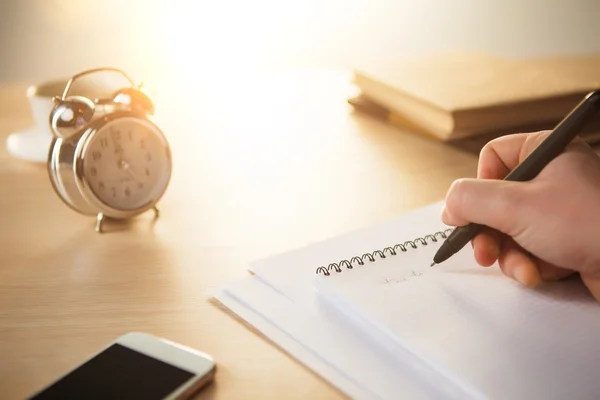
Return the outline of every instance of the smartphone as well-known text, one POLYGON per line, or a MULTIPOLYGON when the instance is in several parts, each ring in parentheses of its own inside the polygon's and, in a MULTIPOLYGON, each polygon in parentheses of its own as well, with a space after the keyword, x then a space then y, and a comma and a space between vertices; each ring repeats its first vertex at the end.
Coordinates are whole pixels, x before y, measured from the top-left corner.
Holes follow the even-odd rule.
POLYGON ((89 399, 138 399, 142 400, 165 399, 187 399, 213 379, 216 368, 213 359, 208 355, 161 338, 144 333, 132 332, 122 336, 95 355, 56 381, 29 398, 35 400, 74 398, 89 399))

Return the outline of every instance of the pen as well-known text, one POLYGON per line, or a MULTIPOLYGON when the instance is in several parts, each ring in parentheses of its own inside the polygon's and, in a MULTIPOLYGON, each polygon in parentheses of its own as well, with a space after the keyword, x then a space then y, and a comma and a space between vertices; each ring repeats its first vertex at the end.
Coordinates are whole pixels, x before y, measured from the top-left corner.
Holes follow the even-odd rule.
MULTIPOLYGON (((559 155, 578 134, 600 108, 600 90, 589 92, 582 101, 558 124, 547 138, 543 141, 513 170, 503 179, 510 181, 527 181, 533 179, 551 161, 559 155)), ((446 239, 435 255, 431 266, 442 263, 458 252, 476 236, 483 226, 479 224, 471 223, 464 226, 456 227, 446 239)))

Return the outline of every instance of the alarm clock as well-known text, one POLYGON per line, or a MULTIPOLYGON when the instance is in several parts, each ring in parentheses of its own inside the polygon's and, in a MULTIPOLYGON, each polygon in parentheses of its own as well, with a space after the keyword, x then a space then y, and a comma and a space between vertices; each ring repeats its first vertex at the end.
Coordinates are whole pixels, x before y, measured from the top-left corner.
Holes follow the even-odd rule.
POLYGON ((170 146, 163 132, 152 119, 155 107, 148 94, 121 70, 113 68, 98 68, 81 72, 67 81, 62 96, 56 96, 49 118, 50 125, 53 136, 49 149, 47 167, 50 180, 55 191, 65 204, 82 215, 96 215, 95 231, 102 232, 104 218, 123 219, 133 217, 152 209, 158 217, 157 204, 167 189, 171 177, 172 165, 170 146), (83 76, 106 71, 119 73, 130 83, 126 86, 117 88, 110 96, 103 98, 92 98, 80 95, 69 95, 73 82, 83 76))

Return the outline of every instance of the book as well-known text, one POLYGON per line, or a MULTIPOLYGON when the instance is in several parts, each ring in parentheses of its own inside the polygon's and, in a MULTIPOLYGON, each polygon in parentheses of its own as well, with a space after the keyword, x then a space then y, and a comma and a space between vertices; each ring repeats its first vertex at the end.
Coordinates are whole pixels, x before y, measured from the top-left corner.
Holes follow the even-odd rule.
POLYGON ((517 59, 501 58, 479 53, 458 52, 438 54, 391 63, 364 66, 355 68, 353 81, 364 98, 389 110, 392 120, 415 128, 440 140, 448 141, 490 133, 514 130, 537 125, 552 126, 564 117, 590 91, 600 88, 600 54, 593 54, 517 59))
MULTIPOLYGON (((364 115, 395 127, 401 130, 427 136, 437 140, 436 136, 391 110, 377 103, 361 94, 348 98, 347 101, 357 115, 364 115)), ((453 140, 446 142, 450 145, 474 153, 479 153, 485 144, 494 139, 505 135, 523 132, 533 132, 545 130, 552 130, 560 121, 560 119, 544 121, 533 125, 515 126, 504 129, 489 129, 487 132, 453 140)), ((595 117, 584 127, 578 136, 585 142, 591 146, 595 146, 600 144, 600 114, 595 117)))

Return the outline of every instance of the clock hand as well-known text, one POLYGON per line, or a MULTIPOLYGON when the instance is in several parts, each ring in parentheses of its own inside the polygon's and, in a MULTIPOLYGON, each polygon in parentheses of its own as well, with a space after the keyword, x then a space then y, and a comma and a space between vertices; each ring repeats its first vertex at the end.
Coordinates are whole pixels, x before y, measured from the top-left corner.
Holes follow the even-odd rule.
POLYGON ((136 182, 141 183, 142 183, 138 176, 134 172, 131 166, 127 161, 123 160, 121 160, 119 164, 119 167, 125 170, 126 173, 133 178, 136 182))

